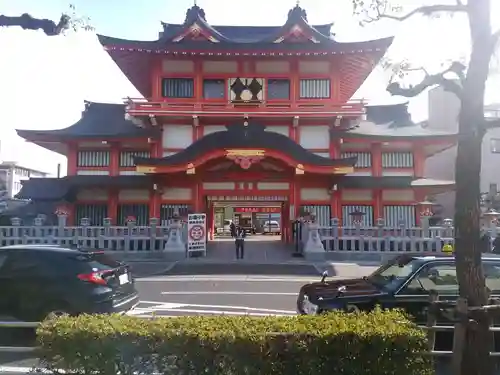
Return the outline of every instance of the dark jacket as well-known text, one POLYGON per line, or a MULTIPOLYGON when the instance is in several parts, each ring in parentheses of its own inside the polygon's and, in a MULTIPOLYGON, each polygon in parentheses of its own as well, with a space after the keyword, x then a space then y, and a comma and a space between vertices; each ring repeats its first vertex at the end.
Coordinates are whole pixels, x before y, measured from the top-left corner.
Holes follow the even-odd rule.
POLYGON ((231 221, 230 228, 230 233, 232 237, 234 237, 236 232, 236 227, 234 223, 232 222, 231 221))
POLYGON ((244 240, 246 237, 246 231, 242 228, 235 230, 235 236, 234 236, 236 240, 244 240))
POLYGON ((500 237, 495 237, 493 241, 493 247, 492 251, 495 253, 500 253, 500 237))

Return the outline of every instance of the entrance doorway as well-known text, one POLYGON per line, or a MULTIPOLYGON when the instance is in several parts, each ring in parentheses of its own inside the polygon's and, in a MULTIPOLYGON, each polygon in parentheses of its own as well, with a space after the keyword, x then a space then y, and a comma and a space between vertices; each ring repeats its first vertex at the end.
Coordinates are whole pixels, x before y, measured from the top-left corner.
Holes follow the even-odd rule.
POLYGON ((289 211, 288 200, 282 197, 213 197, 207 197, 207 227, 209 234, 207 257, 212 258, 232 260, 235 258, 235 244, 230 232, 230 223, 241 226, 248 232, 245 242, 245 255, 244 260, 260 263, 281 262, 291 259, 291 255, 285 240, 287 234, 290 230, 288 223, 289 211))
POLYGON ((259 235, 266 236, 281 236, 283 232, 282 228, 284 223, 283 218, 283 202, 240 202, 236 201, 230 202, 220 202, 216 201, 212 203, 213 221, 213 229, 214 237, 226 237, 231 235, 230 229, 232 224, 242 227, 251 236, 255 236, 259 235))

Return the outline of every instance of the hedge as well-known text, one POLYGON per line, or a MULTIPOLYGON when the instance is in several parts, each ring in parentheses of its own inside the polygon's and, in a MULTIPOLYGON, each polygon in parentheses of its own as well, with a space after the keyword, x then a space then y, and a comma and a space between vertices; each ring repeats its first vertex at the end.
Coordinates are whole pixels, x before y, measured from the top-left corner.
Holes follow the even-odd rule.
POLYGON ((205 316, 147 319, 115 315, 84 315, 76 317, 63 317, 43 322, 37 330, 40 357, 49 370, 61 369, 70 370, 76 374, 123 375, 133 374, 232 375, 275 375, 426 375, 431 374, 432 364, 428 355, 423 354, 427 349, 425 334, 399 311, 383 311, 378 309, 372 312, 348 314, 339 312, 321 316, 265 317, 205 316))

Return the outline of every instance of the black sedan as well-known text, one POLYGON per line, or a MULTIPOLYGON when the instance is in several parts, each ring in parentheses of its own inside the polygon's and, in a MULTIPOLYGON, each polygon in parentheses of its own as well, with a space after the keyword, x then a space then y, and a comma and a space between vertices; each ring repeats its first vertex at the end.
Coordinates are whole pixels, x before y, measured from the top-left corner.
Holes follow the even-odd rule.
MULTIPOLYGON (((346 279, 328 280, 326 273, 320 282, 307 284, 301 287, 297 303, 297 309, 300 314, 318 314, 331 310, 342 310, 347 311, 370 310, 378 305, 384 308, 402 308, 414 316, 419 323, 425 321, 430 291, 436 291, 442 300, 456 300, 458 293, 458 284, 454 256, 445 254, 423 255, 408 255, 404 254, 396 257, 376 270, 371 275, 357 279, 346 279)), ((500 296, 500 256, 495 254, 483 254, 483 262, 487 285, 492 292, 492 296, 500 296)))
POLYGON ((83 313, 123 313, 138 305, 139 299, 129 267, 125 264, 112 259, 102 251, 77 249, 47 245, 14 245, 0 248, 0 315, 9 316, 26 321, 40 321, 48 316, 63 314, 77 315, 83 313))

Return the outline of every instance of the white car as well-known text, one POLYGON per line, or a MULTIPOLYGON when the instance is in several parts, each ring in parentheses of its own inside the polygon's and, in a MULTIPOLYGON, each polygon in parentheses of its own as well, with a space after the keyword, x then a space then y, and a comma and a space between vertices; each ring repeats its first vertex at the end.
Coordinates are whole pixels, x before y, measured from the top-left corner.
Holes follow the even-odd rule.
POLYGON ((231 225, 233 221, 231 220, 224 220, 223 229, 223 233, 226 234, 230 234, 231 232, 231 225))
POLYGON ((263 227, 263 234, 274 234, 278 235, 281 234, 281 230, 279 222, 277 221, 271 220, 273 221, 268 221, 264 222, 263 227))

